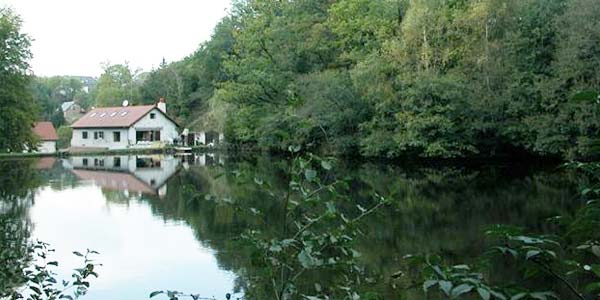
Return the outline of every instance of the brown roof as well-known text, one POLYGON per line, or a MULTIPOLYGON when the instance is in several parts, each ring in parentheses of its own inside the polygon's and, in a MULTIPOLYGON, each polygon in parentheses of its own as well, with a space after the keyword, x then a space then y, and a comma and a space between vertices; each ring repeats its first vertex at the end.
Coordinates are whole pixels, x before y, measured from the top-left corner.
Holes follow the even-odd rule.
POLYGON ((125 127, 129 127, 132 125, 156 107, 155 105, 146 105, 142 106, 114 107, 102 107, 93 109, 71 125, 72 128, 87 128, 110 127, 120 128, 125 127))
POLYGON ((34 127, 33 131, 41 140, 46 141, 54 141, 58 140, 58 137, 55 129, 52 123, 50 122, 37 122, 34 127))
POLYGON ((139 192, 147 194, 157 194, 156 190, 131 174, 119 172, 95 171, 76 169, 71 171, 80 179, 93 181, 95 185, 112 190, 119 190, 123 191, 126 190, 132 192, 139 192))
MULTIPOLYGON (((156 108, 156 105, 144 105, 142 106, 114 107, 106 107, 96 108, 90 111, 71 125, 72 128, 102 128, 106 127, 115 128, 126 128, 131 126, 155 108, 156 108)), ((156 109, 168 119, 172 121, 177 126, 179 126, 173 119, 159 109, 156 109)))
POLYGON ((50 169, 55 164, 56 160, 54 157, 43 157, 36 161, 35 168, 38 169, 50 169))

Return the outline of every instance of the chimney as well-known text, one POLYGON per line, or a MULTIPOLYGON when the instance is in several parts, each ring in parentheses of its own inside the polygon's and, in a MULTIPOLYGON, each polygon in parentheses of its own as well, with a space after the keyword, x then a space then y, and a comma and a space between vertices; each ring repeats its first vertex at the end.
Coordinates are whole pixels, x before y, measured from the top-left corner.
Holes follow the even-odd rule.
POLYGON ((157 106, 158 109, 162 111, 162 112, 166 114, 167 113, 166 108, 166 103, 164 98, 162 96, 159 100, 159 101, 156 106, 157 106))

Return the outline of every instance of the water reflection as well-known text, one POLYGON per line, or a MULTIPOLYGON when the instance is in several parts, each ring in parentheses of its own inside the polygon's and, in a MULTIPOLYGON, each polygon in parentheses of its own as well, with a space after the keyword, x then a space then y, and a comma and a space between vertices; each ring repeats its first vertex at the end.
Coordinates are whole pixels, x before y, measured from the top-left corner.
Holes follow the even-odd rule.
MULTIPOLYGON (((286 161, 271 157, 229 157, 216 154, 183 156, 89 156, 73 157, 59 161, 0 161, 1 198, 0 216, 23 223, 19 230, 21 239, 31 236, 50 242, 57 250, 58 259, 68 267, 76 264, 71 259, 70 251, 87 247, 100 251, 104 268, 88 299, 122 299, 145 298, 151 290, 168 288, 220 297, 230 291, 246 292, 262 299, 269 299, 270 280, 263 276, 264 270, 251 259, 251 249, 238 237, 247 229, 258 229, 276 238, 281 236, 283 203, 253 182, 257 177, 270 185, 274 194, 282 194, 287 187, 286 161), (256 208, 261 215, 239 207, 256 208)), ((365 234, 359 246, 363 262, 376 281, 368 288, 390 298, 398 298, 399 294, 390 275, 399 269, 404 254, 418 252, 436 252, 456 261, 465 261, 485 247, 481 232, 486 226, 497 223, 514 224, 540 233, 546 230, 543 220, 551 216, 574 210, 580 204, 573 200, 579 177, 555 168, 537 168, 508 166, 464 167, 406 167, 375 164, 345 164, 341 161, 334 176, 350 178, 348 212, 357 203, 368 208, 374 191, 393 200, 393 204, 365 221, 365 234)), ((312 289, 315 278, 307 278, 303 288, 312 289)), ((422 295, 409 295, 405 299, 420 299, 422 295)), ((321 274, 319 280, 326 281, 327 274, 321 274)), ((0 230, 5 234, 9 231, 5 225, 0 230)))
POLYGON ((63 161, 63 166, 72 172, 82 181, 88 181, 104 189, 119 191, 124 191, 128 193, 140 193, 162 197, 166 196, 167 190, 166 182, 171 177, 180 169, 181 164, 181 160, 172 156, 76 156, 63 161))

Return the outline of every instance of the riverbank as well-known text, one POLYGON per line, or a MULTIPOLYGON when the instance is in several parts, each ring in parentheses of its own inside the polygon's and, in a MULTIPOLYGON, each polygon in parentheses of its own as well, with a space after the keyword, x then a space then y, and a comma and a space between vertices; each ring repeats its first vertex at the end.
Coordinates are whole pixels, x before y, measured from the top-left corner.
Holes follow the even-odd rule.
MULTIPOLYGON (((179 153, 175 147, 166 147, 164 148, 156 148, 134 149, 133 148, 127 149, 101 150, 90 150, 88 151, 79 149, 78 151, 70 151, 60 150, 54 153, 0 153, 0 159, 5 158, 12 158, 57 157, 82 156, 87 155, 119 155, 142 154, 174 154, 179 153)), ((226 147, 195 146, 190 148, 191 153, 199 153, 208 152, 223 151, 227 149, 226 147)))

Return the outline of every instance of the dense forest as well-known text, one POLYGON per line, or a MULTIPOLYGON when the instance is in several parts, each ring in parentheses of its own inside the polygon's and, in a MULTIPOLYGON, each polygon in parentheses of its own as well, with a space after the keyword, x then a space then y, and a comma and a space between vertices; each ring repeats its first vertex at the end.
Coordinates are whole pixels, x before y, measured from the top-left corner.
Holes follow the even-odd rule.
MULTIPOLYGON (((135 104, 154 103, 160 96, 167 99, 170 113, 186 128, 223 131, 230 144, 277 151, 299 144, 311 151, 385 158, 414 157, 434 158, 542 156, 567 159, 593 157, 599 150, 600 120, 599 116, 600 58, 600 8, 595 0, 351 0, 330 1, 304 0, 296 1, 236 0, 228 16, 217 25, 211 38, 182 61, 164 62, 150 73, 133 70, 126 64, 107 64, 94 89, 81 97, 82 107, 119 105, 124 98, 135 104)), ((47 87, 51 79, 35 78, 38 93, 41 85, 47 87)), ((46 105, 46 118, 50 118, 55 105, 46 105)))
POLYGON ((600 83, 600 8, 595 0, 401 0, 283 1, 249 0, 235 2, 231 13, 216 26, 213 37, 185 60, 163 65, 149 74, 140 88, 144 100, 166 96, 179 116, 193 126, 211 126, 224 131, 230 143, 256 146, 262 149, 285 149, 292 143, 331 153, 395 158, 406 156, 434 157, 441 158, 530 154, 563 158, 590 157, 596 152, 600 127, 598 90, 600 83))

